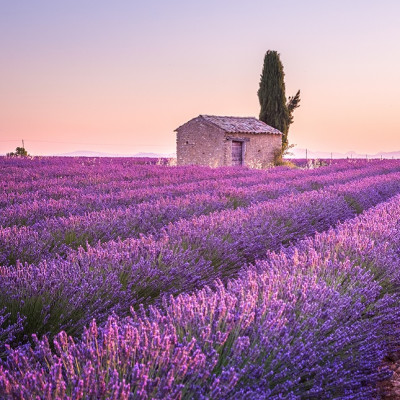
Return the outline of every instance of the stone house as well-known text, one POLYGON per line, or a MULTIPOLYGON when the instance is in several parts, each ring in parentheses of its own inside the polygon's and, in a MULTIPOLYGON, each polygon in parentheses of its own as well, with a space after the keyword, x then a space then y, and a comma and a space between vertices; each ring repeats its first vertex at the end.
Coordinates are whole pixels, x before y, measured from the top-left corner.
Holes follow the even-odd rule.
POLYGON ((177 165, 206 165, 214 167, 221 166, 243 165, 252 166, 256 165, 265 166, 273 162, 274 152, 282 147, 282 133, 278 130, 253 117, 235 117, 200 115, 177 128, 177 165))

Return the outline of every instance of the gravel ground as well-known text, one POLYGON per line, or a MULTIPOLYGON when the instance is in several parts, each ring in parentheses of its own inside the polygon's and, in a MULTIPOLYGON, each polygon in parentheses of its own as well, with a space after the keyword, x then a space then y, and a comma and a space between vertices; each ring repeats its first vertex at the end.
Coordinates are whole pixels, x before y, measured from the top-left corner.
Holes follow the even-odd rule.
POLYGON ((391 379, 379 383, 380 394, 380 398, 384 400, 391 400, 400 399, 400 350, 393 354, 384 361, 384 365, 390 368, 393 372, 391 379))

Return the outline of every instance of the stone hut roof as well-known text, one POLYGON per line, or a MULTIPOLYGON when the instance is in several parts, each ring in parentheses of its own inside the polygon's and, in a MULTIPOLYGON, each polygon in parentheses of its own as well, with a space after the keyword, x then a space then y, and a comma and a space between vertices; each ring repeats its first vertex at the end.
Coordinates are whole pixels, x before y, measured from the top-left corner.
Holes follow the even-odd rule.
MULTIPOLYGON (((228 133, 239 133, 262 134, 273 134, 282 135, 282 132, 253 117, 242 117, 220 116, 204 115, 200 115, 195 119, 200 118, 212 124, 217 126, 221 129, 228 133)), ((180 129, 183 125, 176 129, 176 131, 180 129)))

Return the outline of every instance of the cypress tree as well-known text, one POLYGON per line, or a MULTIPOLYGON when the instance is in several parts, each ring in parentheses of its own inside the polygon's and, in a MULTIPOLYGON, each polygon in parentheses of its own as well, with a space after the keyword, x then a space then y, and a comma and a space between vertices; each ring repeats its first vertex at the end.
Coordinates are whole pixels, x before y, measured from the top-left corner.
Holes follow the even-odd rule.
POLYGON ((288 141, 288 133, 290 124, 293 122, 293 112, 295 108, 299 107, 300 99, 300 91, 297 92, 295 96, 291 97, 287 100, 285 93, 285 87, 283 66, 280 60, 280 55, 277 51, 269 50, 265 55, 258 93, 259 102, 261 107, 260 112, 259 119, 269 125, 281 131, 282 133, 282 151, 286 150, 289 146, 288 141))

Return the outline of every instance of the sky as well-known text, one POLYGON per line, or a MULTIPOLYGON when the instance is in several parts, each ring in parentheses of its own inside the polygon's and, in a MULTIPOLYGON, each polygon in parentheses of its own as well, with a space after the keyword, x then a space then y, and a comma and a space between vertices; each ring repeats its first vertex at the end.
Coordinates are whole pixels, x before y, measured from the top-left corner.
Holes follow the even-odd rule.
POLYGON ((200 114, 258 117, 260 108, 257 95, 264 56, 267 50, 278 50, 285 70, 286 95, 291 96, 301 89, 301 106, 295 112, 288 139, 299 148, 332 152, 355 151, 372 154, 382 151, 400 151, 400 2, 396 0, 302 0, 213 0, 192 1, 188 0, 109 1, 99 0, 0 0, 0 154, 12 151, 24 141, 26 149, 32 155, 50 155, 82 150, 121 154, 133 154, 139 152, 174 153, 176 144, 174 129, 200 114))

